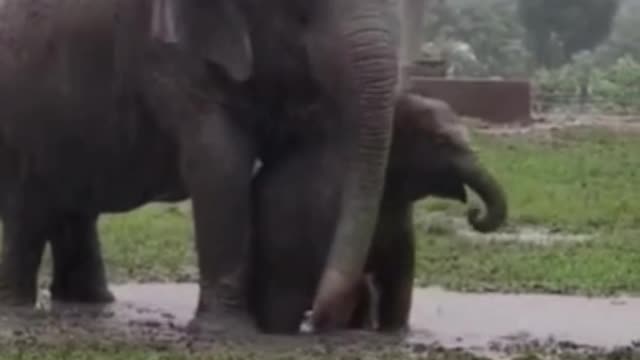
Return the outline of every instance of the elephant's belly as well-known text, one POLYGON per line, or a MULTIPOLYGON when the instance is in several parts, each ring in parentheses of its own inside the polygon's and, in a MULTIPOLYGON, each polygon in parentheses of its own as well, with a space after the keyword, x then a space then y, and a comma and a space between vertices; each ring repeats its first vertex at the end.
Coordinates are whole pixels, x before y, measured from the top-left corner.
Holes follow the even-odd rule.
POLYGON ((152 202, 176 202, 186 200, 188 195, 185 189, 178 186, 175 188, 158 189, 141 187, 135 188, 130 187, 126 189, 120 188, 102 192, 103 196, 97 200, 95 205, 98 211, 102 213, 117 213, 130 211, 152 202))
POLYGON ((151 202, 175 202, 185 200, 188 195, 179 172, 177 161, 173 162, 169 162, 165 167, 153 161, 146 166, 117 173, 111 173, 94 183, 93 191, 96 207, 99 212, 126 212, 151 202))
MULTIPOLYGON (((74 150, 78 155, 72 155, 71 150, 48 155, 43 161, 57 160, 57 166, 48 168, 45 172, 35 172, 33 176, 44 180, 44 186, 54 191, 47 191, 49 199, 58 208, 72 211, 109 212, 125 212, 154 201, 178 201, 186 199, 187 192, 183 183, 179 167, 177 149, 173 144, 159 137, 141 139, 125 144, 115 141, 104 147, 97 148, 88 144, 77 145, 74 150)), ((154 129, 144 129, 150 134, 154 129)))

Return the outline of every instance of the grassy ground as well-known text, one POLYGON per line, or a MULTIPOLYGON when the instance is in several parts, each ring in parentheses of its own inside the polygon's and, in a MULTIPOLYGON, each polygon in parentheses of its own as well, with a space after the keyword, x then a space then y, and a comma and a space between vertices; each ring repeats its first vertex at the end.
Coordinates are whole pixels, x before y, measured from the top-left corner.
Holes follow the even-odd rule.
MULTIPOLYGON (((431 234, 420 230, 419 281, 423 284, 441 284, 454 289, 557 292, 569 293, 608 294, 619 292, 636 292, 640 290, 640 194, 635 190, 640 181, 640 142, 637 136, 613 135, 603 130, 567 130, 546 139, 537 136, 501 138, 486 136, 475 137, 483 159, 505 185, 510 201, 511 227, 526 224, 544 226, 558 232, 583 233, 593 235, 593 239, 582 243, 560 243, 550 246, 516 243, 468 241, 451 235, 431 234)), ((462 208, 441 203, 430 204, 422 204, 422 217, 429 208, 444 207, 455 214, 462 208)))
MULTIPOLYGON (((593 240, 580 243, 562 243, 546 246, 513 242, 481 241, 461 237, 445 226, 424 226, 426 215, 439 210, 456 217, 464 215, 464 206, 450 202, 431 200, 419 203, 415 221, 419 240, 418 282, 422 285, 437 284, 454 289, 479 290, 532 291, 608 294, 623 291, 640 291, 640 239, 640 193, 634 191, 640 181, 640 142, 636 136, 613 135, 601 130, 572 130, 555 133, 552 137, 532 135, 503 137, 476 133, 475 142, 483 160, 505 186, 510 200, 510 228, 525 224, 544 226, 555 231, 594 234, 593 240)), ((152 205, 130 214, 105 217, 100 224, 105 252, 111 277, 113 281, 191 280, 195 274, 192 234, 187 206, 152 205)))
MULTIPOLYGON (((438 211, 455 218, 463 215, 465 207, 451 202, 431 200, 419 203, 415 221, 419 241, 417 282, 422 285, 443 285, 451 289, 474 291, 489 290, 605 294, 640 291, 640 194, 633 190, 640 182, 640 143, 637 136, 615 135, 593 130, 554 133, 552 138, 534 135, 507 137, 475 134, 475 142, 483 160, 505 186, 509 196, 511 216, 508 228, 512 230, 524 225, 536 225, 560 232, 593 234, 593 239, 578 243, 558 243, 546 246, 515 242, 473 240, 462 236, 451 225, 429 223, 428 215, 438 211)), ((195 276, 192 234, 187 204, 169 206, 155 204, 130 214, 104 217, 100 224, 105 256, 112 281, 174 281, 193 280, 195 276)), ((63 359, 69 360, 102 359, 141 359, 176 360, 191 358, 204 360, 215 359, 353 359, 357 358, 386 359, 409 359, 408 355, 398 353, 352 354, 276 354, 272 357, 262 353, 224 352, 191 354, 132 347, 114 347, 94 348, 78 346, 47 348, 28 345, 0 348, 0 360, 63 359)), ((477 359, 467 353, 442 351, 416 357, 419 359, 477 359)), ((582 356, 558 355, 556 359, 580 359, 582 356)), ((625 359, 632 357, 614 355, 607 358, 625 359)), ((539 359, 525 356, 521 359, 539 359)))

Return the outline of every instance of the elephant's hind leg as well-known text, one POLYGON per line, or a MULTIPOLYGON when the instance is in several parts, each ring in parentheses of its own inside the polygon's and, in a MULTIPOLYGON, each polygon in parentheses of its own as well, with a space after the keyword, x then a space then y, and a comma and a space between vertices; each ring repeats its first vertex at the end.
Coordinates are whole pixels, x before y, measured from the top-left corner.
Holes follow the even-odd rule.
POLYGON ((50 238, 54 266, 51 290, 52 299, 56 301, 79 303, 106 303, 114 301, 114 297, 108 288, 100 245, 96 227, 97 217, 92 215, 75 214, 66 216, 57 225, 51 233, 50 238))
POLYGON ((49 220, 47 212, 33 205, 36 202, 31 202, 16 192, 11 197, 4 211, 3 218, 3 240, 2 253, 0 257, 0 305, 11 306, 34 306, 37 299, 37 276, 45 246, 47 229, 49 220))

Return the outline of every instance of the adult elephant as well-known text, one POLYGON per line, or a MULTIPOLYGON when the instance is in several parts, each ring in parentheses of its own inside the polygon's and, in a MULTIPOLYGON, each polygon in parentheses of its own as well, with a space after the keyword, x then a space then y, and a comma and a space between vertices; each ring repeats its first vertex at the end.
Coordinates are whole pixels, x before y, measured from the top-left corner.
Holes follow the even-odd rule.
MULTIPOLYGON (((186 192, 192 197, 200 277, 199 315, 216 317, 216 323, 224 327, 237 324, 244 294, 243 281, 248 260, 249 188, 252 165, 257 151, 272 174, 313 174, 325 180, 321 188, 345 194, 336 200, 338 218, 332 236, 332 249, 314 303, 314 323, 333 324, 333 308, 350 295, 363 268, 379 206, 389 148, 394 91, 398 74, 395 39, 391 30, 392 0, 273 0, 266 6, 259 0, 162 0, 38 1, 5 0, 2 12, 2 63, 0 67, 0 141, 5 153, 1 179, 5 237, 0 272, 0 303, 32 304, 36 294, 36 276, 45 240, 51 237, 56 270, 66 275, 54 278, 53 297, 64 300, 96 302, 112 300, 107 288, 94 225, 99 212, 126 211, 150 200, 183 198, 186 192), (220 64, 237 80, 252 79, 248 84, 259 107, 275 121, 261 119, 256 129, 229 119, 229 110, 218 104, 210 93, 208 64, 220 64), (347 161, 340 175, 313 164, 325 162, 328 156, 347 161), (180 48, 178 65, 164 58, 180 48), (153 71, 155 62, 159 62, 163 71, 153 71), (312 122, 300 123, 301 113, 312 122)), ((312 184, 299 188, 303 196, 273 206, 297 206, 298 214, 287 221, 316 223, 315 214, 327 210, 315 208, 312 199, 325 191, 312 184)), ((316 234, 305 229, 286 235, 302 242, 312 240, 316 234)))
MULTIPOLYGON (((444 102, 405 92, 396 103, 394 121, 394 132, 381 209, 364 273, 371 279, 380 297, 378 304, 370 304, 371 299, 363 275, 360 288, 348 303, 341 307, 342 326, 364 327, 370 305, 374 309, 381 331, 395 331, 407 328, 413 287, 415 250, 412 211, 414 202, 432 196, 461 201, 467 201, 465 185, 478 194, 485 204, 485 213, 472 206, 468 213, 468 221, 475 230, 482 232, 494 231, 505 222, 507 215, 507 200, 501 185, 479 160, 471 148, 466 129, 454 111, 444 102)), ((316 179, 312 174, 288 178, 289 188, 281 187, 278 178, 265 169, 259 173, 254 185, 256 190, 256 220, 253 276, 252 281, 252 304, 259 327, 268 332, 295 333, 313 297, 314 284, 319 277, 330 245, 326 240, 335 220, 330 216, 318 215, 321 225, 312 229, 318 233, 313 243, 302 243, 282 234, 290 231, 297 232, 299 227, 309 227, 309 223, 285 223, 280 220, 295 216, 296 208, 285 206, 274 208, 273 202, 288 204, 287 198, 301 196, 299 183, 321 187, 322 179, 316 179)), ((313 199, 319 209, 326 210, 325 215, 337 210, 335 200, 341 194, 327 190, 324 195, 313 199)), ((328 172, 341 173, 345 164, 337 161, 327 161, 315 166, 324 166, 328 172)))
MULTIPOLYGON (((211 292, 213 288, 224 286, 245 260, 235 247, 247 237, 249 222, 249 187, 255 151, 249 138, 251 122, 238 112, 232 121, 227 121, 233 111, 242 107, 235 99, 247 98, 235 93, 235 82, 246 79, 251 64, 236 61, 251 57, 238 55, 229 63, 227 55, 250 51, 242 43, 246 29, 236 16, 222 16, 232 10, 224 2, 211 2, 198 19, 184 19, 182 25, 189 30, 188 45, 181 49, 164 39, 161 17, 164 4, 151 0, 133 1, 5 0, 0 10, 0 207, 3 223, 3 243, 0 261, 0 306, 30 306, 36 301, 38 271, 46 240, 50 240, 53 257, 52 299, 61 302, 106 303, 114 300, 108 288, 96 226, 100 213, 128 211, 151 201, 177 201, 192 197, 195 209, 195 222, 202 290, 201 303, 211 304, 199 312, 200 316, 212 315, 220 325, 236 325, 238 317, 221 301, 238 289, 211 292), (226 52, 211 52, 212 42, 223 48, 226 52), (220 31, 226 31, 228 38, 215 38, 220 31)), ((200 1, 184 1, 185 7, 200 12, 200 1)))
MULTIPOLYGON (((247 84, 254 96, 252 101, 264 116, 257 126, 258 150, 266 171, 280 187, 292 190, 290 178, 311 177, 322 182, 297 183, 297 197, 288 197, 269 202, 273 208, 296 208, 274 222, 301 224, 280 235, 283 241, 294 241, 304 244, 316 242, 320 234, 315 230, 326 216, 337 219, 329 231, 320 235, 332 245, 331 253, 322 265, 323 275, 314 282, 316 288, 311 320, 319 330, 331 328, 338 320, 335 311, 343 301, 349 301, 364 266, 379 208, 390 142, 391 122, 398 78, 397 35, 392 26, 395 14, 394 0, 273 0, 267 6, 260 0, 237 0, 248 25, 253 64, 251 80, 247 84), (333 199, 335 207, 320 208, 315 199, 338 190, 343 196, 333 199), (341 164, 342 173, 330 172, 323 164, 334 161, 341 164)), ((284 213, 273 211, 273 217, 284 213)))
POLYGON ((163 26, 164 3, 153 0, 130 1, 110 0, 5 0, 0 10, 0 209, 4 226, 0 267, 0 305, 29 306, 36 300, 38 270, 46 241, 50 241, 54 263, 51 291, 54 301, 96 303, 112 302, 113 296, 108 288, 95 224, 100 213, 128 211, 151 201, 193 200, 201 287, 199 316, 213 315, 219 325, 238 324, 234 307, 242 289, 235 283, 243 266, 249 223, 249 190, 255 151, 250 118, 242 114, 244 94, 236 83, 246 79, 250 70, 249 50, 245 43, 246 27, 227 2, 183 1, 183 7, 200 17, 181 19, 187 45, 181 48, 169 43, 163 26), (213 51, 213 44, 225 51, 213 51))

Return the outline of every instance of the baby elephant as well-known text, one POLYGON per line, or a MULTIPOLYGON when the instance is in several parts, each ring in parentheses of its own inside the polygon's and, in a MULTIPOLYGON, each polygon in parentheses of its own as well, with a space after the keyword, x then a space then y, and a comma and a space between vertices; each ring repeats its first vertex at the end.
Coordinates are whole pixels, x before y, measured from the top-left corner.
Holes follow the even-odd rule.
MULTIPOLYGON (((350 305, 344 304, 345 326, 363 328, 372 305, 380 331, 395 331, 407 328, 413 287, 415 244, 412 216, 413 202, 432 196, 467 202, 465 186, 476 192, 484 202, 486 209, 485 213, 473 208, 468 211, 468 221, 475 230, 482 232, 493 231, 506 221, 507 213, 507 200, 501 186, 481 164, 470 147, 467 130, 453 110, 444 102, 405 92, 398 100, 395 109, 393 141, 387 171, 387 177, 377 225, 365 270, 379 297, 375 304, 371 304, 371 293, 365 285, 352 296, 350 305)), ((269 221, 271 212, 297 211, 277 206, 279 197, 297 196, 295 182, 305 182, 317 187, 319 196, 313 200, 316 206, 321 208, 331 203, 326 200, 341 194, 323 192, 322 179, 292 179, 290 188, 286 189, 270 185, 267 168, 256 180, 257 207, 258 211, 254 252, 253 300, 258 324, 265 332, 286 333, 297 333, 305 310, 309 309, 330 247, 326 240, 332 238, 326 229, 333 229, 327 221, 326 227, 314 229, 315 238, 286 243, 279 238, 278 233, 295 226, 308 226, 308 224, 278 224, 269 221)), ((324 165, 339 172, 345 165, 340 159, 328 157, 324 165)))

